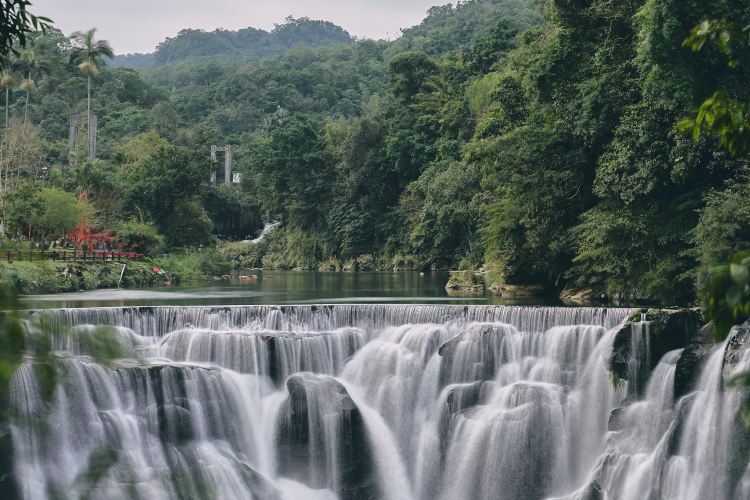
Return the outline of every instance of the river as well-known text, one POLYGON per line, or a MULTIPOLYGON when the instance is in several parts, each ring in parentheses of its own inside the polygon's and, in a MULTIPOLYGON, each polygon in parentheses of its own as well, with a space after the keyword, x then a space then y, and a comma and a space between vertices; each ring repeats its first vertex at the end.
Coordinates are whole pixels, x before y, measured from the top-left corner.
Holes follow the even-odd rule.
POLYGON ((254 281, 195 288, 92 292, 26 299, 26 305, 44 309, 24 312, 27 336, 53 339, 55 386, 49 391, 49 370, 40 370, 40 360, 29 356, 13 376, 10 390, 13 486, 5 488, 7 498, 176 499, 357 500, 716 499, 750 499, 750 434, 738 418, 743 394, 723 388, 725 378, 750 367, 750 348, 733 343, 733 365, 727 364, 728 344, 708 346, 704 362, 694 368, 694 383, 685 396, 675 394, 675 372, 690 348, 671 350, 651 363, 652 327, 637 310, 622 308, 491 305, 488 297, 449 297, 442 288, 444 276, 412 273, 269 273, 254 281), (623 354, 629 380, 617 379, 610 371, 616 344, 623 354), (105 339, 115 360, 98 358, 105 339))
POLYGON ((450 274, 443 272, 424 273, 412 272, 352 272, 266 271, 257 273, 256 279, 242 279, 234 274, 231 279, 166 288, 142 289, 109 289, 57 294, 27 296, 22 300, 28 308, 89 307, 104 306, 207 305, 228 305, 342 303, 422 303, 455 304, 559 305, 557 299, 505 299, 485 293, 457 292, 448 293, 444 288, 450 274))

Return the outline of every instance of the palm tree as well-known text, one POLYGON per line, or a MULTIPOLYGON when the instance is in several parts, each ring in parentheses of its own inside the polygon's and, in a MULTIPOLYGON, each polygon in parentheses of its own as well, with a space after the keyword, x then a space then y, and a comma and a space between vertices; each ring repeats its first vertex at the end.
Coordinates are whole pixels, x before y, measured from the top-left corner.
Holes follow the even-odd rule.
POLYGON ((11 88, 15 86, 15 80, 12 74, 9 70, 4 70, 0 76, 0 87, 5 87, 5 126, 7 129, 9 122, 9 92, 11 88))
POLYGON ((21 71, 25 78, 20 82, 19 89, 26 92, 26 99, 24 111, 24 125, 28 121, 28 109, 30 93, 37 87, 33 78, 36 75, 50 72, 52 65, 50 54, 50 47, 46 40, 39 38, 28 44, 20 54, 18 64, 21 71))
POLYGON ((71 52, 70 59, 72 63, 77 64, 82 73, 87 76, 87 130, 90 130, 91 122, 91 78, 100 73, 99 66, 104 64, 103 57, 114 57, 112 46, 106 40, 95 40, 96 27, 84 32, 75 32, 70 36, 74 41, 75 46, 71 52))

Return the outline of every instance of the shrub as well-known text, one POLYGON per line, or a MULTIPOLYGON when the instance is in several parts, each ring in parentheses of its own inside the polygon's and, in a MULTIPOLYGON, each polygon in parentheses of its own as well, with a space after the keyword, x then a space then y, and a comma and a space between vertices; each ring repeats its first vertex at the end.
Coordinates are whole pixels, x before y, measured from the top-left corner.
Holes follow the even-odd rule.
POLYGON ((735 254, 740 251, 750 250, 750 203, 748 203, 748 193, 750 189, 750 183, 736 183, 728 186, 725 190, 712 192, 706 198, 706 205, 701 213, 698 225, 695 230, 695 241, 698 261, 700 265, 697 278, 699 288, 703 288, 707 283, 710 268, 728 261, 735 254))
POLYGON ((233 267, 231 260, 224 256, 215 248, 181 253, 174 253, 161 256, 154 260, 157 264, 168 272, 172 279, 178 282, 182 282, 199 281, 207 278, 226 275, 230 273, 233 267))
POLYGON ((165 240, 153 223, 148 221, 139 221, 135 219, 130 219, 129 221, 123 222, 116 227, 114 232, 117 239, 125 248, 132 249, 146 255, 153 255, 163 251, 165 240))

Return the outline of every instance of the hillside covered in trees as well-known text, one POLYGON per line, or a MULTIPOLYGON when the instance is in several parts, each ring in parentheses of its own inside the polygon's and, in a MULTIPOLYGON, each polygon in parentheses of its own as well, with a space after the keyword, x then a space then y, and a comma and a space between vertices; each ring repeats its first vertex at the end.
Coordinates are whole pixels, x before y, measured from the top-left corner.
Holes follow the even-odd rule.
POLYGON ((741 0, 635 0, 626 2, 547 0, 475 0, 431 9, 424 21, 393 41, 356 40, 332 23, 292 18, 269 33, 253 29, 207 33, 188 29, 161 44, 154 54, 115 58, 115 66, 132 65, 140 70, 103 66, 93 78, 92 110, 98 115, 100 146, 95 162, 67 149, 69 115, 86 110, 86 78, 70 60, 71 41, 56 31, 36 39, 34 57, 21 57, 9 75, 35 83, 22 89, 8 82, 10 126, 3 143, 3 169, 16 175, 3 191, 3 219, 9 232, 33 238, 38 225, 29 214, 38 213, 53 189, 70 194, 89 205, 92 223, 102 227, 139 227, 170 247, 242 239, 257 233, 263 221, 280 220, 283 224, 263 246, 232 245, 247 263, 265 267, 325 269, 348 267, 486 269, 493 285, 539 285, 548 290, 585 289, 625 301, 644 299, 689 303, 709 267, 750 245, 750 189, 746 163, 720 151, 714 138, 694 139, 675 127, 717 89, 747 102, 748 64, 727 65, 726 57, 711 46, 695 54, 682 43, 704 18, 750 22, 750 8, 741 0), (216 187, 209 185, 211 144, 233 144, 242 185, 216 187))

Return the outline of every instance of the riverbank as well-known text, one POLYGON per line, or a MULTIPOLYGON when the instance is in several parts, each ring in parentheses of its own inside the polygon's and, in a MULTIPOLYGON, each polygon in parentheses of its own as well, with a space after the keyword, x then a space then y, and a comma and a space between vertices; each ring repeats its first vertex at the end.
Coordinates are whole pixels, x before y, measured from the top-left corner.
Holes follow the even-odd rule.
POLYGON ((0 262, 0 286, 15 288, 20 294, 28 295, 73 292, 122 287, 127 288, 144 288, 164 286, 165 282, 175 283, 195 282, 225 276, 231 272, 232 264, 229 260, 222 257, 213 249, 189 252, 173 253, 137 261, 87 261, 65 262, 48 260, 0 262))
POLYGON ((46 260, 42 261, 24 261, 0 262, 0 285, 14 287, 19 293, 24 295, 81 291, 105 288, 116 288, 119 284, 124 287, 149 287, 162 285, 164 280, 159 274, 153 272, 151 263, 144 261, 129 261, 121 263, 112 261, 102 262, 60 262, 46 260), (127 266, 120 284, 120 276, 123 265, 127 266))
POLYGON ((255 269, 338 272, 365 271, 401 271, 426 270, 424 265, 420 264, 415 257, 397 254, 393 256, 385 255, 366 254, 346 259, 319 256, 314 248, 309 248, 296 242, 290 242, 288 237, 283 233, 278 233, 259 243, 241 242, 226 242, 219 245, 218 252, 222 257, 229 260, 237 270, 255 269))

